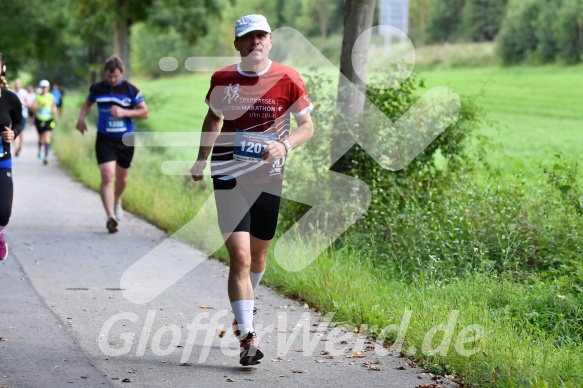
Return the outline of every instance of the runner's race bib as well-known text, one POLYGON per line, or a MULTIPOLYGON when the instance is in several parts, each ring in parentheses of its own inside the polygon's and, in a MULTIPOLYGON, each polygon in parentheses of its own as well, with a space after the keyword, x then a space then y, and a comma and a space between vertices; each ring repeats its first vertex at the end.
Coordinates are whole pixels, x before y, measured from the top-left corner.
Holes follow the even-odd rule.
POLYGON ((38 114, 39 117, 51 117, 52 112, 51 108, 40 108, 38 114))
POLYGON ((263 162, 262 157, 262 152, 266 146, 265 141, 276 141, 276 134, 269 134, 249 132, 236 132, 235 136, 234 159, 247 162, 258 163, 263 162))
POLYGON ((126 131, 126 127, 125 123, 123 119, 118 119, 110 118, 107 123, 106 131, 109 132, 124 132, 126 131))

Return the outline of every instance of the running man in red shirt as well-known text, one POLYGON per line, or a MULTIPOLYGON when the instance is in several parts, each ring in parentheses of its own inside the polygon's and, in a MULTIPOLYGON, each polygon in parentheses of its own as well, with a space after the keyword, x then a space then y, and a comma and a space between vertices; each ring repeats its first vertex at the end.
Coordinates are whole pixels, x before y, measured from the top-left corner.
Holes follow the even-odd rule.
POLYGON ((263 15, 247 15, 236 21, 234 47, 241 55, 241 62, 220 69, 213 74, 205 102, 210 107, 202 125, 201 142, 197 160, 190 171, 195 181, 202 180, 207 158, 211 152, 211 174, 213 181, 219 224, 230 258, 230 268, 228 280, 228 293, 234 314, 233 329, 240 342, 240 364, 245 365, 257 364, 263 356, 253 327, 254 293, 265 270, 267 253, 277 224, 285 162, 288 154, 308 140, 314 134, 310 113, 312 107, 306 88, 297 71, 278 63, 272 62, 268 56, 272 47, 271 28, 263 15), (294 117, 298 127, 292 132, 290 128, 290 112, 294 117))

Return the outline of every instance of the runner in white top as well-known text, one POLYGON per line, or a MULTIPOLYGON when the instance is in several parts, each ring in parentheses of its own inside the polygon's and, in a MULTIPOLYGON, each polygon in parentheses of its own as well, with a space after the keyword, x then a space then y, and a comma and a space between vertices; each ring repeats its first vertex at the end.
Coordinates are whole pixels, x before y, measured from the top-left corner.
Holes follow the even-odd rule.
POLYGON ((15 138, 14 142, 15 154, 16 158, 20 152, 22 147, 23 135, 24 129, 26 128, 28 115, 28 110, 31 104, 28 92, 22 86, 22 82, 20 78, 16 78, 14 82, 14 91, 20 100, 22 105, 22 123, 23 127, 21 131, 19 136, 15 138))

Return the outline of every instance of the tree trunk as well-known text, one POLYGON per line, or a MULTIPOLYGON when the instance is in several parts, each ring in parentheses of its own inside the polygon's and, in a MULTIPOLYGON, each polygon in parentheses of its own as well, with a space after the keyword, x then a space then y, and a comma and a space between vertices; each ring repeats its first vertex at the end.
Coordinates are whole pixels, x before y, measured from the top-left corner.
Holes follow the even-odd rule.
POLYGON ((323 2, 316 6, 316 12, 320 27, 320 35, 322 39, 326 39, 328 30, 330 9, 327 2, 323 2))
POLYGON ((426 28, 427 8, 425 0, 421 0, 419 7, 420 13, 420 19, 419 23, 420 29, 420 35, 419 33, 421 45, 424 45, 426 40, 426 32, 425 34, 426 28))
POLYGON ((125 15, 124 11, 129 0, 117 0, 117 4, 119 12, 119 16, 115 23, 114 50, 114 54, 121 58, 124 63, 124 79, 129 81, 130 75, 130 40, 129 42, 130 34, 130 28, 131 24, 129 19, 125 15))
POLYGON ((94 84, 103 78, 103 65, 107 57, 107 55, 104 49, 107 44, 100 39, 93 37, 89 39, 88 46, 88 62, 90 65, 90 84, 94 84))
MULTIPOLYGON (((366 85, 365 84, 368 62, 368 52, 371 36, 370 32, 364 36, 364 43, 355 48, 355 43, 362 33, 372 27, 375 6, 376 0, 346 0, 344 14, 344 29, 340 63, 340 75, 337 99, 337 110, 339 114, 339 121, 336 126, 331 154, 332 158, 332 163, 336 163, 350 148, 353 142, 352 137, 348 132, 349 125, 353 125, 352 120, 356 119, 362 112, 364 107, 366 85), (353 64, 353 51, 355 55, 354 67, 353 64)), ((335 165, 335 171, 346 171, 347 167, 342 161, 339 165, 335 165)))

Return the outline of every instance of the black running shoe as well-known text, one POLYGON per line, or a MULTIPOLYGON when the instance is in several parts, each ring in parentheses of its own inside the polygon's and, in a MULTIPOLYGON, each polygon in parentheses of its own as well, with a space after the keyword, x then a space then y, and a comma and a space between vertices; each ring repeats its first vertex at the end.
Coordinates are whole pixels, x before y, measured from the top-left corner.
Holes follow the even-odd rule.
POLYGON ((110 234, 111 233, 116 233, 118 230, 117 225, 118 227, 118 222, 116 221, 114 217, 110 216, 107 221, 106 226, 110 234))
POLYGON ((243 366, 254 365, 259 364, 264 355, 260 349, 259 343, 255 332, 251 332, 247 334, 246 338, 240 341, 240 364, 243 366))

